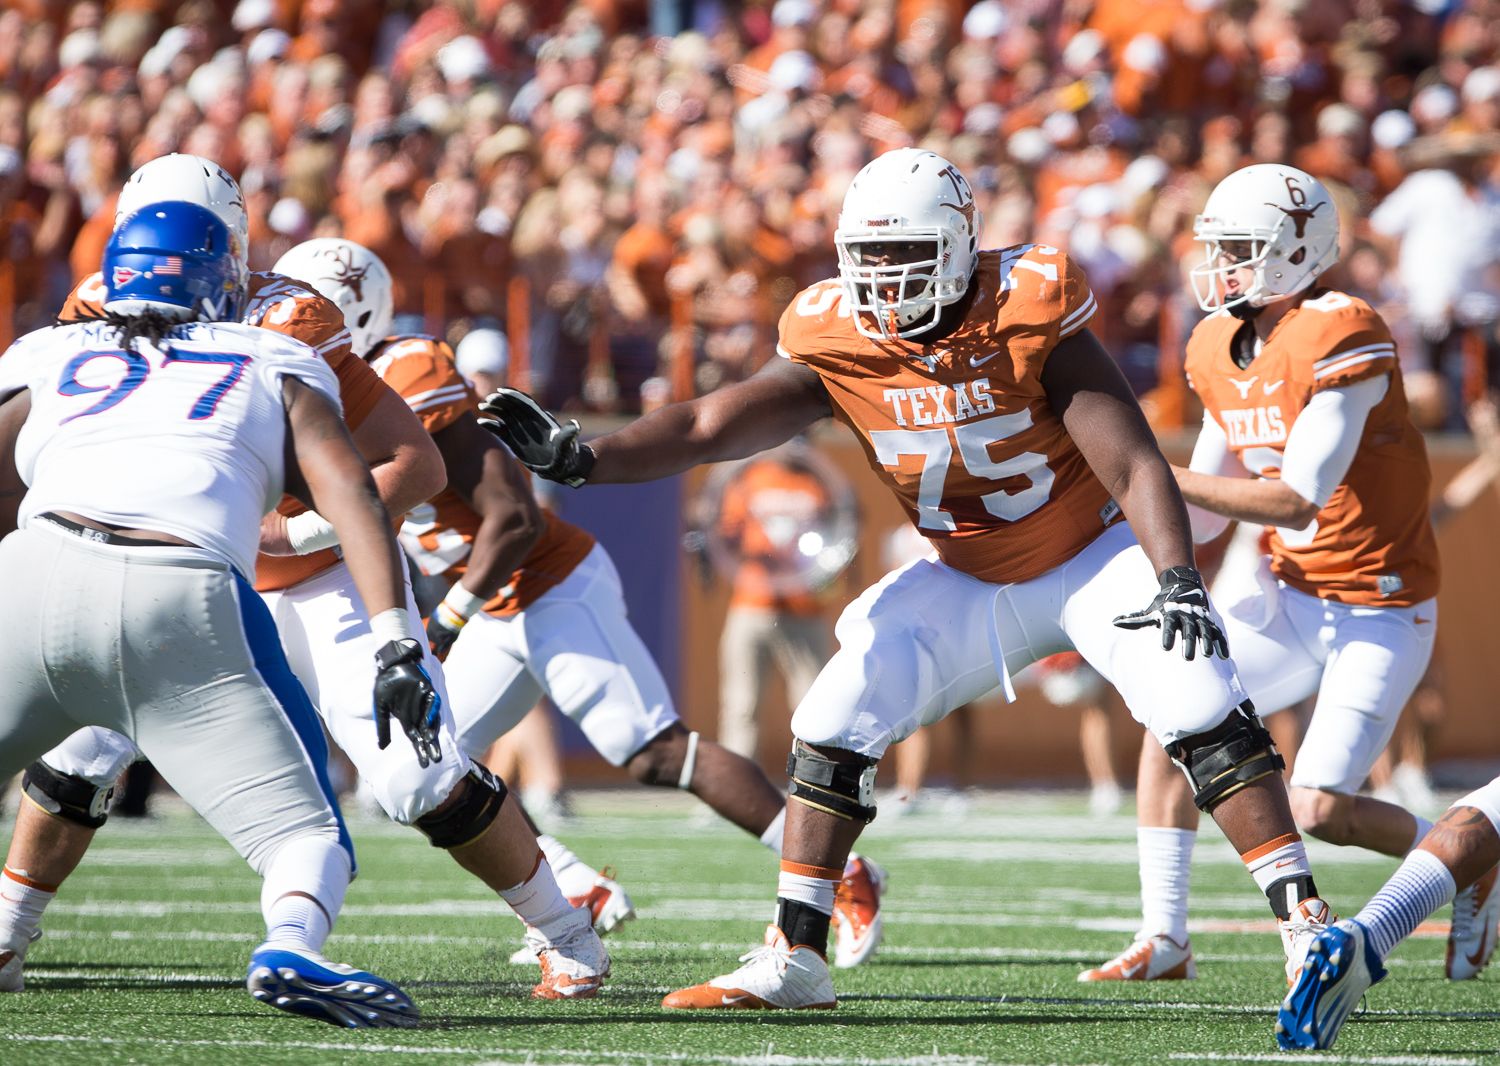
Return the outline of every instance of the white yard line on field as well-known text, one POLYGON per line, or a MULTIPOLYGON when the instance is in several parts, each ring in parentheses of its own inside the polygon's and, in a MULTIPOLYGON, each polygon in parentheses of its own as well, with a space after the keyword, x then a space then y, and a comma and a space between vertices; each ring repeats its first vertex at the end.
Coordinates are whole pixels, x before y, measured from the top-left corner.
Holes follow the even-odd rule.
MULTIPOLYGON (((513 1048, 455 1048, 324 1041, 190 1040, 173 1039, 173 1046, 216 1048, 253 1048, 347 1052, 362 1054, 393 1054, 457 1056, 479 1059, 494 1066, 535 1066, 540 1063, 619 1063, 623 1064, 700 1063, 716 1066, 909 1066, 920 1063, 935 1066, 1008 1066, 979 1056, 924 1053, 917 1057, 808 1057, 778 1054, 770 1044, 762 1054, 738 1055, 685 1052, 640 1052, 567 1049, 539 1049, 520 1052, 513 1048)), ((160 1043, 158 1037, 102 1037, 41 1034, 7 1035, 7 1041, 41 1043, 82 1043, 123 1046, 160 1043)))

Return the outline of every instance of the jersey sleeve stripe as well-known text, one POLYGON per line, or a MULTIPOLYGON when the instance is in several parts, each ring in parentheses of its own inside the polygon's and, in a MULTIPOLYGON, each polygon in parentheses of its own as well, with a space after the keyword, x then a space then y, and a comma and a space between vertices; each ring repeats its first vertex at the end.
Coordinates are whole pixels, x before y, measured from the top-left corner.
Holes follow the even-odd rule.
POLYGON ((455 384, 419 393, 406 397, 406 401, 413 411, 425 410, 463 397, 467 394, 466 386, 459 384, 455 384))
POLYGON ((437 397, 420 404, 408 404, 414 414, 449 406, 456 402, 466 402, 467 394, 465 390, 460 390, 455 394, 449 394, 437 397))
POLYGON ((779 356, 784 359, 791 360, 794 358, 791 353, 786 350, 779 342, 776 346, 776 351, 779 356))
POLYGON ((320 354, 325 354, 330 350, 339 346, 352 343, 352 336, 347 328, 342 328, 339 332, 329 339, 316 347, 316 351, 320 354))
POLYGON ((1395 347, 1393 341, 1384 341, 1360 346, 1329 355, 1314 362, 1315 370, 1331 364, 1347 357, 1373 352, 1384 351, 1394 353, 1395 347))
POLYGON ((1098 309, 1097 302, 1091 290, 1085 303, 1065 318, 1060 326, 1059 337, 1066 337, 1080 329, 1091 319, 1098 309))
POLYGON ((1376 360, 1387 359, 1394 359, 1394 349, 1386 351, 1357 355, 1315 371, 1314 379, 1319 380, 1329 375, 1343 371, 1355 366, 1376 360))

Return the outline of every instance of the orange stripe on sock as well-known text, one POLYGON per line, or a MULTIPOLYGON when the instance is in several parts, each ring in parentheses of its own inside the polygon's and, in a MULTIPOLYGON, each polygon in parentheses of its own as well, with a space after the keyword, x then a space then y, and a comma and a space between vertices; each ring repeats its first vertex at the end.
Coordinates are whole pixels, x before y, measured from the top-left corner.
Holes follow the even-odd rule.
POLYGON ((1267 842, 1240 855, 1242 862, 1249 864, 1281 848, 1301 841, 1300 833, 1292 832, 1274 838, 1267 842))
POLYGON ((837 882, 841 881, 843 877, 843 869, 825 867, 782 860, 780 866, 781 872, 802 876, 837 882))
POLYGON ((59 889, 60 885, 47 884, 27 877, 15 871, 6 865, 3 869, 3 876, 7 877, 22 885, 36 890, 55 893, 59 889))

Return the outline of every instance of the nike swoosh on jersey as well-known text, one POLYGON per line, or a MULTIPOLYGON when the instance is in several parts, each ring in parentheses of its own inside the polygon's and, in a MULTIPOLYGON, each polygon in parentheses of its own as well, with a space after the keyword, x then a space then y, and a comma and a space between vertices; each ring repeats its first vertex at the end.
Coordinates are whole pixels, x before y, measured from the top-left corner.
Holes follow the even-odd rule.
POLYGON ((982 357, 976 356, 971 356, 969 361, 971 366, 977 369, 1000 354, 999 352, 993 352, 982 357))
POLYGON ((1264 395, 1270 395, 1279 389, 1284 383, 1284 379, 1273 382, 1269 382, 1262 385, 1264 395))

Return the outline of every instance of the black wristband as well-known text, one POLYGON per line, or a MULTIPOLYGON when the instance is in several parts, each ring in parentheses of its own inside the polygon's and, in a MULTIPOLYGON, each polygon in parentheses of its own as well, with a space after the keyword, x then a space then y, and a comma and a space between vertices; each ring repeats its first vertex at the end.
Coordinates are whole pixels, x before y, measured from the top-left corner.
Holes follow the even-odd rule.
POLYGON ((576 472, 573 476, 579 486, 586 481, 591 473, 597 461, 597 456, 591 447, 586 443, 579 443, 577 452, 576 472))
POLYGON ((422 655, 422 648, 414 639, 406 639, 389 641, 376 651, 375 656, 378 669, 382 671, 400 663, 421 661, 422 655))

